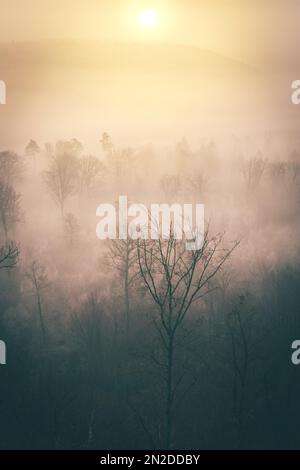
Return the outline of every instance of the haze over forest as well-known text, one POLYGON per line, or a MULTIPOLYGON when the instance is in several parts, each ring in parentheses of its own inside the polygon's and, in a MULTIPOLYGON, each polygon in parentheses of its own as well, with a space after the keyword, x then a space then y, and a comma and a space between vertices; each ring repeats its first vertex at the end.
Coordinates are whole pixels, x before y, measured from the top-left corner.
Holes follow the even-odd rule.
POLYGON ((138 8, 135 1, 109 2, 53 0, 45 11, 34 1, 2 0, 1 13, 7 19, 0 33, 0 78, 7 84, 7 104, 0 107, 0 336, 7 344, 7 364, 1 368, 0 414, 2 422, 0 449, 229 449, 300 448, 298 424, 300 380, 298 370, 291 362, 291 344, 300 331, 300 255, 299 232, 300 171, 299 109, 291 104, 291 84, 297 77, 296 45, 283 37, 282 20, 289 22, 291 39, 300 35, 296 18, 300 5, 292 1, 288 14, 277 1, 254 1, 251 8, 241 1, 208 2, 180 1, 151 2, 160 14, 157 28, 147 29, 137 22, 138 8), (175 239, 171 223, 169 240, 99 240, 96 236, 96 209, 100 203, 113 203, 123 194, 133 203, 205 204, 204 247, 188 253, 183 242, 175 239), (26 8, 28 22, 21 20, 26 8))
POLYGON ((260 135, 275 132, 279 138, 289 132, 292 142, 297 141, 297 112, 290 102, 291 84, 296 75, 284 67, 274 71, 271 65, 249 64, 215 52, 194 47, 154 43, 109 43, 85 41, 42 42, 14 43, 1 45, 0 63, 2 78, 6 81, 8 93, 6 109, 1 108, 1 139, 4 145, 14 144, 16 148, 21 149, 35 122, 35 139, 45 141, 77 135, 94 152, 101 132, 108 129, 123 143, 147 143, 154 139, 157 144, 165 143, 182 136, 186 136, 196 143, 207 136, 216 137, 260 135))

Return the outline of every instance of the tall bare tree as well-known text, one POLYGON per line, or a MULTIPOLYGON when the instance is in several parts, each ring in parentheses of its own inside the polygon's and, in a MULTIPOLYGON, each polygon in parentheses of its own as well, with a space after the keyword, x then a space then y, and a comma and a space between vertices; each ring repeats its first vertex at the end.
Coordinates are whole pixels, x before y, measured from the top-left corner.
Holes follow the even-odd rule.
POLYGON ((136 241, 129 238, 126 240, 109 240, 109 253, 113 264, 119 272, 122 279, 124 292, 125 311, 126 331, 128 336, 130 329, 130 296, 131 288, 139 273, 136 254, 136 241))
POLYGON ((79 228, 79 224, 77 218, 71 213, 69 213, 65 216, 64 221, 64 229, 66 240, 70 247, 72 248, 77 240, 78 236, 79 228))
POLYGON ((39 146, 35 140, 30 140, 28 144, 26 145, 25 150, 25 156, 35 158, 41 151, 40 147, 39 146))
POLYGON ((40 324, 43 344, 45 344, 47 339, 46 334, 46 328, 44 319, 44 315, 42 301, 42 291, 46 289, 49 285, 48 277, 45 266, 41 265, 39 261, 35 260, 31 264, 25 274, 31 283, 35 293, 40 324))
POLYGON ((2 151, 0 154, 0 169, 1 181, 6 184, 12 184, 21 176, 24 169, 23 162, 21 158, 17 153, 9 151, 2 151))
POLYGON ((250 194, 257 189, 260 183, 266 168, 267 160, 262 156, 259 151, 256 156, 250 159, 245 161, 243 165, 243 173, 246 185, 246 189, 249 195, 250 194))
POLYGON ((97 157, 90 155, 80 158, 79 163, 79 182, 80 188, 79 188, 81 192, 86 192, 89 196, 96 185, 97 180, 104 174, 105 170, 104 165, 97 157))
POLYGON ((84 306, 84 312, 75 312, 72 316, 72 328, 76 342, 81 347, 85 369, 85 382, 88 392, 88 419, 87 434, 82 446, 84 448, 91 448, 95 437, 96 419, 99 408, 99 397, 101 397, 101 389, 102 385, 104 364, 103 355, 103 325, 105 318, 102 303, 96 293, 91 293, 88 298, 84 306))
POLYGON ((78 158, 72 154, 65 153, 61 154, 59 153, 51 159, 50 168, 45 173, 45 181, 49 192, 60 208, 62 218, 64 215, 64 210, 67 199, 75 192, 77 183, 78 171, 78 158))
POLYGON ((8 236, 8 232, 20 219, 20 195, 16 193, 16 192, 12 186, 0 180, 0 219, 2 226, 4 234, 5 242, 7 242, 8 236))
POLYGON ((169 240, 160 239, 156 241, 139 240, 137 246, 137 254, 141 278, 156 307, 155 312, 152 316, 153 324, 158 334, 162 347, 164 358, 162 365, 165 377, 165 410, 163 447, 169 449, 172 445, 172 440, 174 421, 174 407, 181 378, 175 377, 175 356, 178 335, 184 324, 191 307, 211 292, 210 283, 220 270, 228 259, 239 242, 234 242, 230 248, 224 248, 224 234, 220 234, 214 237, 210 237, 208 229, 205 234, 203 246, 200 250, 192 251, 187 251, 183 240, 176 240, 171 227, 169 240))

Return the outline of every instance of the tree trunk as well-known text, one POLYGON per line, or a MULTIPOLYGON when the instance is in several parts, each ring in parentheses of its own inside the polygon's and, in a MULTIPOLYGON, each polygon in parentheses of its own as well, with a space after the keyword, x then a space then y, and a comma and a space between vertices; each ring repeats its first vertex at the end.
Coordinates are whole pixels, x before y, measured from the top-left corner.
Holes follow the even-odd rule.
POLYGON ((170 449, 172 441, 173 419, 173 368, 174 348, 173 337, 170 335, 168 347, 167 370, 167 382, 166 413, 166 450, 170 449))
POLYGON ((125 272, 124 287, 125 301, 125 313, 126 329, 126 333, 128 339, 130 328, 130 310, 129 289, 129 259, 128 246, 127 249, 126 257, 125 272))
POLYGON ((2 217, 2 223, 4 234, 5 239, 5 243, 7 243, 8 239, 8 231, 7 227, 6 218, 3 214, 2 217))
POLYGON ((43 314, 42 309, 40 295, 38 291, 37 292, 37 296, 38 310, 40 322, 41 329, 42 333, 43 342, 45 345, 46 339, 46 332, 43 318, 43 314))

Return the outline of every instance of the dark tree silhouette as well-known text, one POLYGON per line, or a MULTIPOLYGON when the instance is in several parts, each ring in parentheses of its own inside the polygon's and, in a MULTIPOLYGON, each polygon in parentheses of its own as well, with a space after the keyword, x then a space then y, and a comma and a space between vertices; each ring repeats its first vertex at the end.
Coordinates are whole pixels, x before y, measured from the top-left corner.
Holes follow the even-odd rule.
POLYGON ((4 234, 5 240, 7 243, 8 234, 9 230, 20 220, 20 195, 16 193, 16 192, 12 186, 1 181, 0 182, 0 218, 4 234))
POLYGON ((124 292, 125 314, 126 328, 127 336, 129 335, 130 327, 130 295, 132 287, 139 274, 136 252, 136 241, 129 238, 126 240, 109 240, 109 253, 113 264, 120 274, 122 281, 124 292))
POLYGON ((0 169, 1 181, 6 184, 11 185, 18 179, 19 179, 23 172, 24 166, 21 157, 17 153, 9 151, 0 152, 0 169))
POLYGON ((47 339, 46 332, 46 328, 42 303, 42 291, 46 289, 49 285, 48 277, 47 274, 46 269, 43 265, 42 266, 38 260, 34 260, 30 265, 25 274, 29 280, 35 293, 40 324, 43 343, 45 344, 47 339))
POLYGON ((32 140, 31 139, 25 148, 25 156, 30 157, 35 157, 39 154, 41 150, 39 146, 36 141, 32 140))
POLYGON ((162 365, 165 372, 165 421, 163 447, 169 449, 172 445, 172 439, 174 420, 174 407, 178 386, 181 380, 175 377, 175 355, 177 344, 177 336, 185 321, 191 307, 210 292, 209 283, 215 277, 238 244, 236 241, 231 248, 224 248, 224 234, 220 234, 214 237, 210 237, 209 230, 205 232, 203 248, 196 251, 187 251, 184 241, 175 239, 171 227, 169 240, 160 239, 157 241, 139 240, 137 246, 137 253, 141 277, 156 307, 156 313, 152 315, 153 324, 159 336, 164 353, 164 361, 162 365))
POLYGON ((80 158, 79 163, 79 180, 80 192, 84 192, 90 196, 98 181, 99 185, 100 184, 105 172, 105 168, 103 163, 96 157, 91 155, 80 158))
POLYGON ((60 208, 62 218, 64 215, 65 204, 68 198, 75 193, 77 184, 78 172, 78 159, 74 155, 62 153, 64 154, 58 154, 54 157, 52 159, 49 170, 45 172, 45 180, 48 191, 60 208))
POLYGON ((71 213, 69 213, 65 216, 64 221, 64 228, 66 240, 69 246, 72 248, 78 239, 79 225, 77 218, 71 213))

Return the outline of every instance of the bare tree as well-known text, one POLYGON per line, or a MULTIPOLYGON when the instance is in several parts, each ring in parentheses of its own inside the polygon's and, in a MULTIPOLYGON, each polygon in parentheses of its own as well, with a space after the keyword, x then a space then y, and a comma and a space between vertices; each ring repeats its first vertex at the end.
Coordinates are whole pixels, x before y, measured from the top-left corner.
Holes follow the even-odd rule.
POLYGON ((53 158, 55 154, 54 147, 53 143, 49 142, 47 142, 44 144, 44 148, 43 153, 44 153, 46 158, 48 159, 53 158))
POLYGON ((14 242, 10 242, 0 248, 0 269, 4 269, 4 268, 8 269, 13 268, 16 266, 18 257, 19 255, 19 249, 15 243, 14 242))
POLYGON ((45 181, 49 192, 60 208, 62 217, 64 216, 64 208, 67 199, 75 192, 78 174, 78 159, 74 155, 65 153, 63 154, 58 153, 52 159, 49 170, 45 172, 45 181))
POLYGON ((78 237, 79 228, 79 224, 77 218, 71 213, 69 213, 65 216, 64 221, 64 227, 65 235, 67 242, 71 248, 73 247, 78 237))
POLYGON ((187 166, 187 162, 190 162, 192 155, 192 153, 188 142, 185 136, 177 143, 176 147, 175 152, 178 169, 178 170, 181 174, 185 169, 187 166))
POLYGON ((124 191, 128 186, 128 179, 130 172, 134 166, 137 160, 138 156, 132 148, 121 148, 113 147, 107 154, 106 161, 107 159, 107 165, 111 172, 114 179, 115 184, 124 191))
POLYGON ((133 149, 129 147, 125 148, 119 148, 113 143, 109 134, 105 132, 102 135, 101 143, 103 151, 106 157, 106 165, 108 170, 113 178, 116 185, 124 191, 128 185, 130 180, 129 175, 138 160, 139 156, 137 152, 133 149))
POLYGON ((79 183, 81 192, 85 191, 89 196, 96 185, 97 179, 104 174, 105 168, 102 162, 96 157, 91 155, 83 157, 79 160, 79 183))
POLYGON ((106 132, 104 132, 100 141, 102 148, 105 153, 108 152, 110 152, 114 146, 114 145, 112 142, 110 135, 106 132))
POLYGON ((130 328, 130 291, 133 284, 139 274, 139 272, 136 255, 136 241, 129 238, 126 240, 109 240, 109 251, 110 257, 114 266, 119 272, 123 280, 123 284, 125 305, 125 310, 126 330, 128 336, 130 328))
POLYGON ((245 162, 243 166, 243 173, 246 185, 246 189, 249 194, 255 190, 256 190, 260 183, 266 168, 267 161, 259 152, 256 157, 250 159, 245 162))
POLYGON ((252 318, 254 314, 251 310, 247 312, 247 303, 248 295, 240 295, 229 313, 227 321, 227 326, 231 348, 233 376, 233 413, 237 423, 238 433, 238 446, 241 447, 243 443, 243 429, 245 417, 246 399, 246 390, 250 364, 253 359, 251 355, 253 348, 253 344, 250 345, 247 329, 247 321, 252 318))
POLYGON ((195 195, 203 197, 204 195, 208 190, 209 186, 209 182, 205 175, 201 172, 198 172, 198 173, 191 177, 187 179, 186 183, 187 183, 189 190, 192 190, 195 195))
POLYGON ((269 171, 272 179, 276 184, 281 183, 282 185, 284 181, 286 176, 287 167, 286 162, 278 161, 280 162, 272 162, 269 167, 269 171))
POLYGON ((17 153, 9 151, 0 152, 0 169, 1 181, 6 184, 13 184, 15 180, 17 180, 21 175, 24 169, 24 166, 21 157, 17 153))
POLYGON ((16 193, 16 192, 12 186, 0 180, 0 217, 5 239, 6 243, 8 236, 8 232, 20 219, 20 207, 19 203, 20 199, 20 195, 16 193))
POLYGON ((58 155, 62 155, 67 154, 72 155, 75 157, 79 157, 83 151, 83 147, 82 143, 75 138, 69 141, 62 140, 57 142, 55 146, 55 154, 58 155))
POLYGON ((238 243, 236 241, 230 249, 223 247, 224 234, 220 234, 214 237, 209 237, 209 229, 204 236, 204 243, 202 249, 195 251, 187 251, 183 240, 175 240, 171 227, 169 239, 154 241, 138 240, 137 253, 141 277, 156 307, 156 312, 151 316, 154 326, 159 336, 164 355, 163 369, 165 373, 165 409, 164 440, 163 444, 166 449, 171 448, 174 420, 174 407, 177 393, 182 377, 175 377, 175 356, 178 335, 192 306, 210 292, 209 283, 217 274, 228 259, 238 243))
POLYGON ((44 317, 42 302, 42 291, 46 289, 49 285, 48 277, 47 275, 46 268, 42 265, 35 259, 30 265, 28 269, 25 274, 31 283, 35 293, 40 324, 42 336, 43 343, 45 344, 46 340, 46 328, 45 324, 44 317))
POLYGON ((86 377, 86 383, 89 395, 88 406, 87 435, 82 447, 85 448, 91 448, 95 437, 95 420, 99 406, 99 398, 101 391, 104 364, 103 355, 103 321, 105 317, 101 300, 97 297, 96 293, 91 293, 85 303, 83 312, 74 312, 72 316, 72 326, 74 338, 82 350, 86 377))
POLYGON ((25 156, 34 158, 39 154, 41 150, 39 146, 36 141, 32 140, 31 139, 25 148, 25 156))
POLYGON ((161 187, 164 193, 164 194, 168 201, 171 200, 176 196, 177 196, 180 190, 181 184, 180 177, 178 176, 174 176, 165 174, 162 178, 160 184, 161 182, 161 187))
POLYGON ((287 163, 287 171, 288 183, 289 187, 293 188, 295 186, 299 187, 300 171, 300 164, 299 160, 292 160, 287 163))

